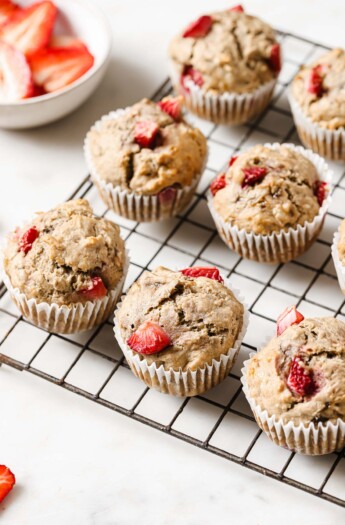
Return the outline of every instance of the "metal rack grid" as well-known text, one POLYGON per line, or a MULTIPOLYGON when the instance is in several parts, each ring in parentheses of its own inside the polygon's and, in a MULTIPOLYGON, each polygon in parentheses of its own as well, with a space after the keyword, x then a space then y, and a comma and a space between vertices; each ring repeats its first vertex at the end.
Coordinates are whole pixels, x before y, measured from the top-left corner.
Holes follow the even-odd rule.
MULTIPOLYGON (((210 153, 207 167, 192 203, 181 216, 161 224, 139 224, 116 216, 104 206, 88 176, 69 198, 84 197, 89 199, 97 214, 112 218, 119 224, 132 256, 126 288, 145 270, 160 264, 179 267, 194 264, 216 264, 236 287, 240 288, 250 306, 251 318, 249 328, 233 371, 221 385, 204 395, 189 399, 175 398, 150 390, 131 373, 113 337, 111 320, 91 332, 69 336, 47 333, 33 326, 20 316, 10 300, 4 284, 0 282, 0 363, 35 374, 68 390, 184 441, 341 506, 345 506, 345 451, 318 458, 302 457, 273 445, 257 426, 242 392, 239 376, 243 360, 272 334, 277 313, 289 304, 296 303, 305 315, 330 315, 345 319, 345 301, 339 289, 331 259, 330 248, 333 234, 345 214, 345 167, 331 162, 335 173, 333 199, 323 231, 317 241, 307 253, 290 263, 268 266, 243 260, 225 246, 217 235, 206 205, 205 193, 210 182, 234 152, 262 142, 298 142, 286 96, 287 85, 301 64, 323 53, 327 48, 291 34, 279 32, 284 52, 285 63, 271 104, 260 116, 248 124, 234 128, 219 126, 188 116, 188 120, 198 126, 208 138, 210 153)), ((172 90, 168 79, 153 96, 157 100, 172 90)))

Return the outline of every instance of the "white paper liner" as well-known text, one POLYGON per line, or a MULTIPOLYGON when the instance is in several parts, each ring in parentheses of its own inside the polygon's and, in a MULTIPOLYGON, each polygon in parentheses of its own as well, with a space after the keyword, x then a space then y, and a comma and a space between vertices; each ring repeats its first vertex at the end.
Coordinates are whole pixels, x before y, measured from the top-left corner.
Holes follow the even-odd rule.
POLYGON ((332 246, 331 248, 332 256, 338 279, 339 285, 343 293, 344 295, 345 293, 345 267, 341 262, 339 258, 338 244, 340 240, 340 230, 338 230, 334 235, 332 246))
MULTIPOLYGON (((297 425, 291 421, 284 423, 281 418, 276 418, 276 416, 269 416, 267 411, 258 406, 250 395, 247 380, 247 370, 250 362, 250 358, 243 363, 241 382, 243 386, 243 391, 256 419, 257 424, 274 443, 297 453, 307 455, 321 455, 328 454, 341 449, 345 446, 345 421, 339 418, 334 423, 330 421, 324 423, 322 422, 305 424, 301 423, 297 425)), ((256 354, 252 352, 250 357, 256 354)))
POLYGON ((246 122, 263 111, 270 101, 278 78, 273 79, 265 84, 261 86, 251 93, 238 94, 238 93, 227 92, 220 94, 206 93, 190 79, 186 79, 186 85, 190 92, 183 90, 180 84, 180 74, 172 61, 170 67, 170 74, 172 83, 176 92, 183 95, 187 109, 200 117, 216 123, 237 125, 246 122))
MULTIPOLYGON (((169 203, 162 204, 158 195, 143 195, 137 194, 126 189, 122 189, 104 181, 98 173, 96 168, 93 162, 89 140, 87 135, 84 142, 84 153, 90 174, 93 181, 99 191, 101 197, 105 204, 116 213, 128 219, 138 222, 148 222, 164 220, 177 215, 186 207, 191 200, 206 164, 206 158, 202 170, 194 178, 191 185, 177 189, 174 199, 169 203)), ((104 121, 118 118, 131 108, 127 108, 115 110, 105 115, 91 127, 91 130, 99 130, 104 121)))
MULTIPOLYGON (((324 159, 310 150, 307 150, 300 146, 296 146, 292 144, 283 144, 285 146, 302 154, 312 162, 317 170, 320 180, 327 182, 329 186, 328 194, 318 212, 312 222, 306 222, 303 226, 298 224, 296 228, 290 228, 286 231, 264 235, 249 233, 244 230, 225 222, 215 209, 213 205, 213 196, 209 190, 207 194, 208 205, 220 236, 226 244, 244 258, 267 263, 287 262, 297 257, 307 250, 316 239, 322 228, 327 210, 331 199, 331 190, 332 172, 328 167, 324 159)), ((265 146, 275 150, 280 148, 282 144, 277 143, 265 144, 265 146)))
POLYGON ((326 129, 319 126, 306 115, 305 115, 300 106, 292 94, 290 89, 288 96, 295 124, 301 141, 305 146, 310 148, 317 153, 332 160, 345 160, 345 129, 342 128, 335 130, 326 129))
MULTIPOLYGON (((211 364, 193 371, 190 370, 186 371, 170 369, 166 370, 163 365, 157 367, 155 363, 148 365, 144 357, 132 351, 123 340, 119 326, 115 314, 114 325, 114 329, 115 337, 133 373, 148 386, 156 389, 163 393, 167 393, 176 396, 188 397, 192 396, 199 395, 219 384, 229 373, 235 361, 241 346, 242 341, 246 332, 249 320, 249 313, 239 292, 231 287, 228 280, 224 279, 224 283, 234 294, 236 298, 244 306, 243 325, 240 333, 233 347, 229 349, 226 354, 222 354, 218 360, 213 359, 211 364)), ((121 308, 121 300, 118 304, 117 309, 121 308)))
POLYGON ((63 334, 68 334, 86 331, 91 329, 105 321, 114 310, 117 303, 121 295, 129 265, 129 256, 127 251, 125 251, 123 274, 120 280, 114 289, 109 292, 104 298, 84 303, 78 303, 68 306, 55 304, 57 303, 38 302, 33 298, 28 299, 25 294, 20 292, 19 288, 14 288, 4 268, 3 259, 3 253, 1 249, 0 254, 0 274, 12 299, 24 317, 38 327, 51 332, 63 334))

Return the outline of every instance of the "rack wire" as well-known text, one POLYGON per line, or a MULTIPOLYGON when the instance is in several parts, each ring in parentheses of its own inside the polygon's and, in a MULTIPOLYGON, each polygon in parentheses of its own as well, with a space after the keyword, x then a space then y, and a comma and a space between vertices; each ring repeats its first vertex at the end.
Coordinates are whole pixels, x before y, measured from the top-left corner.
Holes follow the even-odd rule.
MULTIPOLYGON (((332 236, 345 214, 345 167, 331 162, 334 172, 333 200, 322 232, 317 241, 307 253, 290 263, 267 266, 243 260, 227 248, 218 237, 206 205, 205 193, 211 180, 226 164, 230 156, 235 152, 263 142, 298 142, 286 96, 287 86, 302 63, 311 60, 328 49, 324 46, 289 33, 278 31, 284 53, 284 66, 272 102, 262 114, 247 125, 232 128, 214 125, 187 115, 188 120, 200 128, 207 137, 210 153, 207 168, 198 187, 192 203, 183 214, 162 224, 139 224, 114 215, 101 201, 89 177, 85 178, 69 198, 88 198, 97 214, 113 219, 118 223, 132 255, 126 288, 145 270, 162 264, 173 267, 195 264, 216 264, 245 296, 250 306, 250 325, 235 366, 224 382, 208 393, 190 399, 173 398, 149 389, 131 373, 113 336, 111 319, 96 329, 83 334, 67 336, 45 332, 35 327, 19 315, 11 301, 4 285, 0 282, 0 363, 33 374, 146 425, 248 468, 341 506, 345 507, 345 450, 323 457, 303 457, 273 445, 257 426, 242 392, 239 376, 243 360, 272 334, 277 313, 289 304, 295 303, 305 315, 331 315, 345 320, 345 301, 339 289, 330 253, 332 236)), ((157 100, 171 92, 171 84, 167 79, 152 97, 157 100)))

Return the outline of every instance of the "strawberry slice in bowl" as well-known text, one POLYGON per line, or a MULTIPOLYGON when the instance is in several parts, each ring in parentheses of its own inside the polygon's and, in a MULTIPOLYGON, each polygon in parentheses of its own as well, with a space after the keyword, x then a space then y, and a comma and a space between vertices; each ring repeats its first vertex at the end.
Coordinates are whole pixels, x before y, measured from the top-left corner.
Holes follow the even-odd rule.
POLYGON ((24 55, 13 47, 12 46, 0 41, 0 103, 12 103, 33 96, 34 88, 31 71, 28 63, 24 55))
POLYGON ((15 3, 10 0, 0 0, 0 27, 4 24, 9 21, 12 16, 17 12, 21 10, 21 8, 15 3))

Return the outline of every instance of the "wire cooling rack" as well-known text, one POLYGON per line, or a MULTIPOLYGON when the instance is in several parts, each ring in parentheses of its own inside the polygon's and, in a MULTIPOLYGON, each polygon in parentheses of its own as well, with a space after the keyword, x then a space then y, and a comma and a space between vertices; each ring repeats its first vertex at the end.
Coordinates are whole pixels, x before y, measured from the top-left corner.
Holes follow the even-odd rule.
MULTIPOLYGON (((189 116, 188 120, 200 128, 207 137, 210 152, 207 166, 192 203, 183 215, 160 224, 135 223, 117 216, 105 208, 88 176, 69 198, 84 197, 89 200, 97 214, 110 218, 119 224, 131 254, 131 261, 126 288, 145 270, 161 265, 183 267, 194 264, 218 266, 236 288, 240 289, 250 307, 250 325, 235 366, 223 383, 204 395, 189 399, 174 398, 149 389, 131 373, 113 336, 111 319, 91 332, 68 336, 47 333, 35 327, 19 316, 4 287, 0 282, 0 362, 20 370, 27 371, 138 421, 210 452, 332 502, 345 507, 345 451, 321 457, 302 457, 272 444, 256 425, 251 411, 243 395, 239 378, 243 360, 274 333, 276 317, 286 306, 295 303, 305 316, 330 315, 345 319, 345 304, 336 279, 330 252, 332 237, 345 213, 345 165, 331 163, 334 173, 333 201, 320 237, 307 253, 288 264, 264 265, 242 259, 224 245, 217 235, 206 204, 205 193, 211 180, 226 164, 233 153, 259 143, 280 141, 299 143, 289 109, 286 93, 287 86, 301 64, 322 54, 327 48, 291 34, 279 32, 284 54, 284 64, 273 100, 264 113, 250 123, 235 128, 220 126, 189 116)), ((153 96, 157 100, 172 91, 168 79, 153 96)))

